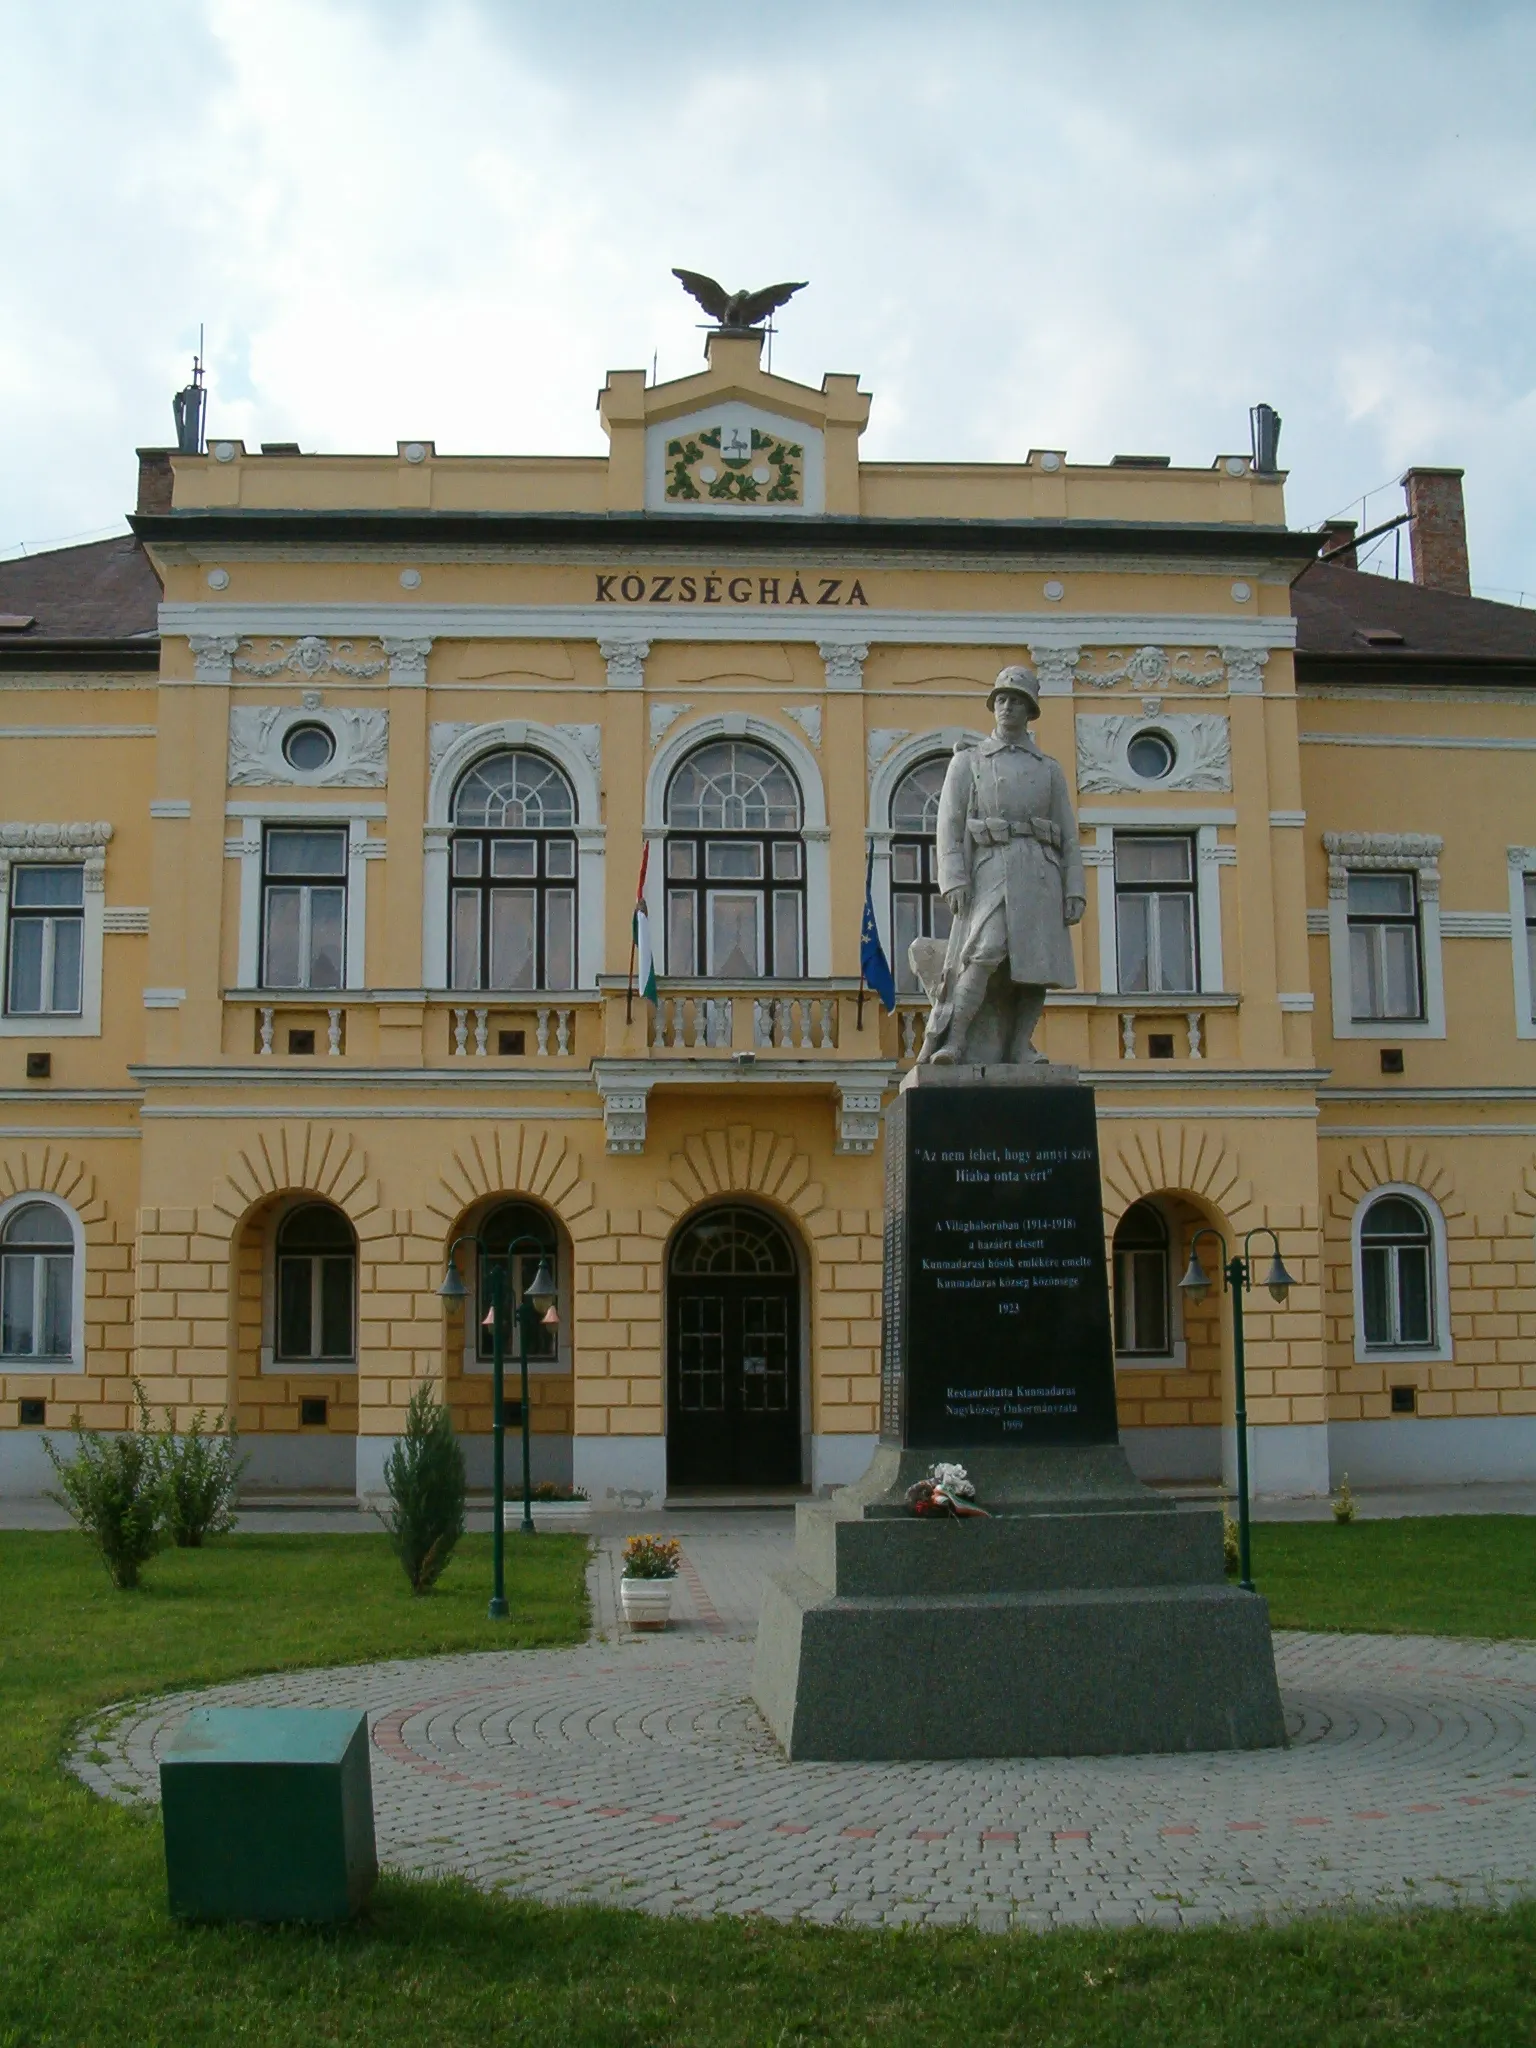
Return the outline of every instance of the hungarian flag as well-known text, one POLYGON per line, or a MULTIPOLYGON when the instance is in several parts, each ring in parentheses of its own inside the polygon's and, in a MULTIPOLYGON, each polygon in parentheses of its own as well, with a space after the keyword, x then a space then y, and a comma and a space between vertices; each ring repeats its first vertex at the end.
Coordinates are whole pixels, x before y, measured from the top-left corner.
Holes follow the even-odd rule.
POLYGON ((632 926, 631 991, 637 989, 642 998, 654 1005, 657 1000, 656 980, 645 892, 650 848, 648 841, 642 854, 632 926))

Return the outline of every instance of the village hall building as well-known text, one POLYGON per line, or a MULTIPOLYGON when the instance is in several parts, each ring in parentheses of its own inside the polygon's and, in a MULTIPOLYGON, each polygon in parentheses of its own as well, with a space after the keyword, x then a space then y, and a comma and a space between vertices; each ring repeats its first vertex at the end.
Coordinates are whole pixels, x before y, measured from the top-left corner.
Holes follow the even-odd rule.
POLYGON ((0 565, 0 1292, 0 1491, 40 1491, 43 1430, 125 1424, 136 1374, 154 1405, 235 1415, 255 1486, 375 1492, 413 1387, 440 1388, 484 1483, 491 1402, 484 1280, 461 1249, 467 1305, 438 1293, 455 1238, 547 1250, 559 1280, 558 1325, 540 1325, 531 1375, 535 1473, 635 1507, 692 1489, 820 1489, 858 1475, 876 1442, 882 1278, 883 1115, 922 1043, 924 1005, 904 962, 910 939, 946 929, 932 864, 936 797, 953 746, 988 730, 985 691, 1002 665, 1027 661, 1040 678, 1039 744, 1066 768, 1090 884, 1072 988, 1051 995, 1040 1043, 1096 1088, 1123 1440, 1142 1474, 1198 1482, 1232 1467, 1231 1301, 1179 1294, 1194 1231, 1275 1229, 1295 1291, 1247 1300, 1247 1378, 1258 1491, 1536 1473, 1536 811, 1536 619, 1469 596, 1458 472, 1409 473, 1413 584, 1357 573, 1344 536, 1288 531, 1281 475, 1236 452, 1192 468, 1141 455, 1090 466, 1043 448, 1019 462, 864 462, 870 399, 850 374, 805 386, 764 371, 759 334, 713 334, 701 373, 664 384, 616 371, 599 396, 605 456, 443 456, 425 439, 363 457, 212 438, 201 452, 144 451, 132 536, 0 565), (899 1006, 859 993, 867 867, 899 1006), (628 995, 633 906, 644 855, 658 1000, 628 995))

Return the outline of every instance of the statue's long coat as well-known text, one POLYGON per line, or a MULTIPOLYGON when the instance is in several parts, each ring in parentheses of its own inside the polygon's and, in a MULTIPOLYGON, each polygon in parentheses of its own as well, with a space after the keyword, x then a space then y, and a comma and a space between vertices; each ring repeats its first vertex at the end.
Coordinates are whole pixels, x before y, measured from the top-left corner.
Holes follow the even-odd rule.
POLYGON ((1067 988, 1077 986, 1069 928, 1065 920, 1065 898, 1086 895, 1077 827, 1061 766, 1029 740, 1015 746, 994 736, 979 745, 964 741, 957 747, 942 789, 937 824, 937 880, 941 892, 970 885, 973 899, 968 914, 954 921, 946 957, 946 980, 950 986, 965 957, 967 943, 1001 898, 1005 905, 1009 974, 1014 983, 1067 988), (1048 830, 1004 837, 1000 828, 1030 827, 1037 821, 1048 830))

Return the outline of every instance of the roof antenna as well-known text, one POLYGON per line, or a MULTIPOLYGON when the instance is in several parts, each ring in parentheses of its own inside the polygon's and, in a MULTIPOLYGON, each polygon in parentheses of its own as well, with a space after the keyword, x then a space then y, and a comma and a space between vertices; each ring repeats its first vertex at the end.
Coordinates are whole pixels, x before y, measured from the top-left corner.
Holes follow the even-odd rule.
POLYGON ((198 351, 194 359, 191 383, 173 396, 173 411, 178 452, 200 454, 204 452, 204 423, 207 393, 205 388, 203 363, 204 331, 200 322, 198 351))

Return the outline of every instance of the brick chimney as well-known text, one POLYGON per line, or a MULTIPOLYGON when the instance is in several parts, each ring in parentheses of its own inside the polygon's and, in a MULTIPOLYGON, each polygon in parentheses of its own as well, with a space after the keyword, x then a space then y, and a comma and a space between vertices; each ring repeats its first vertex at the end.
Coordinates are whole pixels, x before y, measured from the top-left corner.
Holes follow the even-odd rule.
POLYGON ((1358 521, 1334 518, 1323 521, 1323 544, 1321 554, 1328 556, 1330 566, 1354 570, 1358 568, 1358 559, 1354 543, 1358 528, 1358 521))
POLYGON ((1453 594, 1471 595, 1462 482, 1464 470, 1448 468, 1412 468, 1402 478, 1408 514, 1413 581, 1420 586, 1453 594))
POLYGON ((170 512, 173 502, 173 476, 171 462, 172 450, 164 448, 141 448, 137 450, 139 465, 136 511, 142 514, 170 512))

